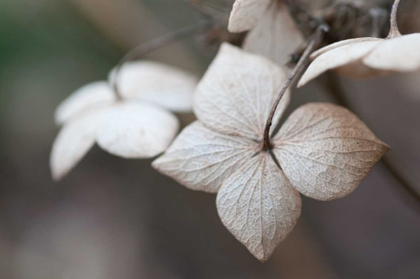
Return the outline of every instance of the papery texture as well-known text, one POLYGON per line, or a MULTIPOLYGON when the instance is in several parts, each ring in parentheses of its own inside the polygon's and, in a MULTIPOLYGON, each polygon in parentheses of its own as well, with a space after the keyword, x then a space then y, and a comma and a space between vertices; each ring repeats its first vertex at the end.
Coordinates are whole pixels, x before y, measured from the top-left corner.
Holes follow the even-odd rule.
MULTIPOLYGON (((197 116, 205 125, 214 130, 228 135, 241 136, 251 139, 258 140, 262 139, 265 124, 274 101, 286 80, 286 76, 283 70, 274 63, 265 58, 254 54, 250 54, 228 44, 223 44, 219 53, 198 85, 194 101, 194 110, 197 116)), ((290 98, 286 96, 276 113, 274 120, 274 126, 278 121, 290 98)))
POLYGON ((286 175, 296 189, 303 194, 309 197, 320 200, 331 200, 343 197, 355 190, 360 183, 367 175, 378 160, 388 151, 389 147, 380 141, 359 118, 346 109, 332 104, 313 103, 301 107, 292 114, 282 127, 274 142, 275 146, 273 151, 286 175))
POLYGON ((243 138, 224 135, 213 131, 207 128, 198 121, 185 128, 180 134, 164 155, 153 162, 153 166, 161 172, 171 177, 183 185, 193 190, 198 190, 212 193, 216 193, 219 189, 224 181, 249 160, 258 150, 258 144, 251 140, 243 138))
POLYGON ((276 247, 291 231, 299 218, 301 209, 301 201, 298 192, 293 189, 290 183, 268 154, 268 152, 255 157, 228 179, 221 188, 217 196, 217 207, 219 215, 223 223, 236 238, 247 247, 252 254, 261 261, 264 262, 269 258, 276 247))

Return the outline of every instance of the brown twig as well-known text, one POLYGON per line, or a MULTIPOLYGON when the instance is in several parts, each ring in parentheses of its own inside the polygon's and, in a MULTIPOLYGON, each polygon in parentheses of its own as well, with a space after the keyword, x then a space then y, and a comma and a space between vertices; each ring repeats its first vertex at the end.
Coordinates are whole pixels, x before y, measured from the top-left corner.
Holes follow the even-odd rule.
POLYGON ((322 24, 318 26, 318 27, 311 39, 310 39, 305 51, 292 71, 283 87, 279 93, 273 105, 271 110, 265 127, 264 134, 264 140, 263 149, 267 151, 271 149, 270 133, 270 129, 272 125, 272 122, 278 106, 283 96, 291 84, 294 79, 304 66, 311 53, 314 51, 317 44, 321 39, 323 37, 324 33, 328 32, 329 28, 326 24, 322 24))
POLYGON ((395 1, 392 8, 391 17, 390 24, 391 22, 390 28, 390 32, 387 38, 389 39, 401 36, 401 34, 398 27, 397 18, 398 9, 400 1, 401 0, 395 0, 395 1))

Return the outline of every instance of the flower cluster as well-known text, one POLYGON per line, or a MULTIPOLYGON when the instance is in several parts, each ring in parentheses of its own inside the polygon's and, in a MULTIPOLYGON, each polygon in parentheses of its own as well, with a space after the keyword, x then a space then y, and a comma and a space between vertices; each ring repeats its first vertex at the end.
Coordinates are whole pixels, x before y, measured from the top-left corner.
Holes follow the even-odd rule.
POLYGON ((58 108, 56 112, 56 124, 64 125, 53 145, 50 162, 53 178, 59 180, 69 172, 83 157, 96 142, 103 149, 112 154, 126 158, 151 158, 163 152, 174 138, 179 128, 178 119, 167 110, 178 112, 191 111, 192 95, 197 82, 195 77, 178 69, 158 63, 145 61, 126 64, 117 77, 113 71, 110 75, 110 82, 104 81, 95 82, 85 86, 78 90, 66 99, 58 108), (116 77, 120 86, 118 92, 111 86, 116 77))
POLYGON ((172 67, 153 62, 129 62, 111 72, 109 80, 90 84, 80 89, 61 104, 57 110, 56 123, 63 126, 53 146, 51 157, 51 166, 54 179, 60 179, 74 167, 95 143, 112 154, 126 158, 151 158, 164 153, 152 163, 154 168, 190 189, 217 194, 217 210, 224 225, 259 261, 266 261, 280 242, 292 231, 301 213, 301 194, 317 200, 326 201, 342 198, 355 190, 373 167, 389 149, 360 119, 346 108, 326 103, 309 103, 295 110, 279 129, 270 129, 278 125, 291 99, 290 85, 309 57, 313 60, 297 86, 302 86, 330 69, 352 77, 372 77, 393 72, 404 72, 420 70, 420 33, 402 36, 397 29, 396 18, 399 0, 395 1, 391 19, 391 32, 387 39, 367 37, 339 41, 313 52, 323 34, 329 29, 321 19, 315 20, 317 32, 305 42, 304 36, 298 28, 285 0, 235 0, 227 27, 230 32, 248 32, 241 48, 223 42, 217 55, 199 83, 194 76, 172 67), (192 108, 198 120, 187 127, 176 137, 179 126, 177 118, 170 112, 189 112, 192 108), (292 72, 286 66, 292 53, 299 53, 301 58, 292 72))

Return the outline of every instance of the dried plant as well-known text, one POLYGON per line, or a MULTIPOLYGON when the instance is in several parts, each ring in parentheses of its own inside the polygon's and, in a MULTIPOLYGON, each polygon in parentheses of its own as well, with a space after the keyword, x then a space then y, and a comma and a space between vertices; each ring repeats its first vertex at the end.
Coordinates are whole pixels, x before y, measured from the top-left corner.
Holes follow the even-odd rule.
POLYGON ((329 70, 334 70, 339 73, 350 77, 363 78, 378 76, 395 72, 408 72, 420 70, 420 34, 401 35, 397 23, 397 12, 399 1, 396 1, 392 12, 390 33, 386 39, 382 39, 370 37, 352 39, 341 41, 325 47, 312 54, 312 58, 315 60, 310 66, 300 81, 298 86, 302 86, 323 73, 329 70))
MULTIPOLYGON (((223 45, 218 55, 197 88, 194 105, 194 109, 199 121, 186 128, 165 154, 154 162, 153 166, 189 188, 209 192, 217 192, 217 206, 220 217, 225 225, 250 251, 253 255, 263 262, 268 259, 279 242, 284 239, 294 226, 300 214, 301 201, 296 189, 303 194, 319 200, 333 200, 351 193, 365 177, 373 166, 388 149, 359 119, 346 109, 328 104, 309 104, 296 110, 272 139, 269 147, 264 145, 265 124, 277 95, 286 79, 285 74, 273 63, 261 57, 246 53, 230 45, 223 45)), ((276 124, 287 106, 288 98, 284 98, 273 118, 276 124)))
POLYGON ((166 109, 174 111, 187 111, 191 110, 192 93, 196 84, 196 78, 189 74, 175 68, 153 62, 138 62, 128 64, 123 67, 118 76, 120 86, 118 91, 114 90, 111 85, 117 78, 116 69, 110 74, 110 82, 96 82, 83 87, 74 93, 59 106, 56 113, 56 123, 64 126, 54 143, 51 155, 51 167, 54 179, 59 180, 71 170, 83 157, 96 142, 103 149, 112 154, 126 158, 151 158, 163 152, 174 138, 179 128, 178 119, 166 109))
MULTIPOLYGON (((53 146, 51 161, 53 177, 59 179, 69 172, 95 143, 110 153, 126 158, 151 158, 165 152, 151 164, 160 172, 171 177, 189 189, 217 194, 217 210, 224 225, 259 261, 266 261, 278 245, 293 229, 301 213, 301 194, 322 201, 328 201, 344 197, 354 191, 374 166, 389 149, 362 121, 347 108, 325 103, 309 103, 294 111, 279 129, 271 129, 277 127, 289 104, 292 94, 290 87, 293 82, 306 67, 309 59, 314 59, 300 81, 301 87, 330 69, 352 77, 373 77, 386 73, 415 71, 420 69, 419 34, 401 36, 397 24, 397 11, 400 0, 396 0, 392 8, 390 33, 386 39, 377 38, 386 30, 388 0, 369 1, 357 0, 335 1, 235 0, 229 14, 224 12, 226 8, 196 0, 191 2, 204 20, 197 24, 156 39, 130 52, 111 73, 108 82, 97 82, 84 87, 73 94, 57 109, 56 122, 63 127, 53 146), (144 54, 188 36, 197 34, 204 35, 204 43, 221 45, 219 52, 198 85, 195 77, 178 69, 153 62, 131 62, 144 54), (174 141, 179 126, 177 118, 170 112, 187 112, 193 109, 198 120, 184 129, 174 141)), ((415 198, 420 199, 410 186, 406 186, 415 198)), ((390 169, 393 175, 398 176, 395 170, 390 169)))

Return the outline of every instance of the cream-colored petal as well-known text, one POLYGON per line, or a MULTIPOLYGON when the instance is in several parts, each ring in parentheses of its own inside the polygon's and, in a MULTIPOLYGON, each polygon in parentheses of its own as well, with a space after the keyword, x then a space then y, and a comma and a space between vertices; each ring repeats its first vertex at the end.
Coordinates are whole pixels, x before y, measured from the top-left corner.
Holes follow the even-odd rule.
POLYGON ((126 158, 151 158, 165 151, 175 136, 179 128, 179 123, 177 118, 169 112, 155 105, 132 101, 131 102, 123 101, 114 104, 110 106, 102 113, 100 126, 97 133, 97 142, 99 146, 111 154, 126 158))
POLYGON ((349 39, 337 42, 326 46, 316 51, 311 54, 311 59, 314 59, 325 53, 345 46, 350 45, 357 43, 377 41, 383 41, 384 39, 369 37, 362 37, 364 38, 349 39))
POLYGON ((366 41, 368 42, 363 42, 351 44, 331 50, 317 57, 311 64, 298 83, 298 88, 306 84, 328 70, 336 70, 341 74, 357 78, 370 77, 376 74, 376 71, 373 71, 367 67, 362 63, 362 59, 370 53, 370 52, 383 41, 366 41))
POLYGON ((252 158, 257 151, 257 143, 240 137, 227 136, 213 131, 207 128, 200 122, 196 121, 181 132, 181 133, 167 151, 163 155, 153 162, 153 167, 162 173, 171 177, 189 189, 203 191, 211 193, 216 193, 224 182, 237 170, 252 158))
POLYGON ((99 81, 86 85, 82 87, 67 98, 60 104, 56 111, 55 116, 55 122, 59 125, 63 124, 80 113, 87 109, 95 108, 99 106, 113 102, 115 98, 112 90, 108 83, 104 81, 99 81))
POLYGON ((343 197, 354 191, 380 158, 388 151, 389 147, 380 141, 359 118, 346 109, 332 104, 313 103, 301 107, 292 114, 281 129, 274 142, 275 146, 273 151, 287 177, 298 191, 309 197, 320 200, 331 200, 343 197))
POLYGON ((413 34, 409 35, 405 35, 400 37, 385 40, 380 44, 367 56, 363 59, 363 63, 368 66, 377 69, 391 71, 407 72, 420 70, 420 34, 413 34))
MULTIPOLYGON (((160 63, 148 61, 126 63, 121 69, 118 79, 118 85, 122 95, 127 98, 136 98, 156 104, 175 112, 190 112, 192 108, 193 93, 198 82, 197 77, 178 68, 160 63)), ((110 75, 111 80, 115 78, 115 69, 110 75)))
POLYGON ((301 201, 299 193, 295 191, 288 180, 267 153, 263 153, 256 156, 234 174, 224 183, 217 196, 217 207, 219 215, 223 223, 236 238, 247 247, 252 254, 261 261, 266 262, 280 242, 291 232, 300 215, 301 209, 301 201))
POLYGON ((95 143, 95 139, 96 129, 100 120, 101 110, 96 110, 92 112, 90 111, 77 116, 68 121, 62 128, 54 142, 50 158, 50 166, 54 180, 59 180, 67 174, 85 155, 95 143))
POLYGON ((230 16, 228 28, 230 32, 241 32, 249 30, 255 27, 258 23, 267 9, 269 5, 271 0, 236 0, 233 6, 230 16))
POLYGON ((304 40, 302 35, 296 26, 294 21, 289 12, 286 3, 282 2, 278 4, 273 3, 261 19, 256 27, 250 31, 244 43, 244 50, 265 56, 283 67, 288 63, 293 53, 303 44, 304 40))
MULTIPOLYGON (((258 140, 262 139, 265 124, 274 101, 283 85, 286 80, 286 75, 282 69, 274 63, 263 57, 245 52, 238 48, 227 44, 223 44, 219 53, 209 68, 207 72, 199 84, 195 95, 194 104, 194 110, 198 118, 207 126, 214 130, 228 135, 241 136, 251 139, 258 140)), ((278 116, 284 112, 280 108, 277 112, 274 125, 278 122, 278 116)), ((287 102, 287 98, 284 98, 283 102, 287 102)))

